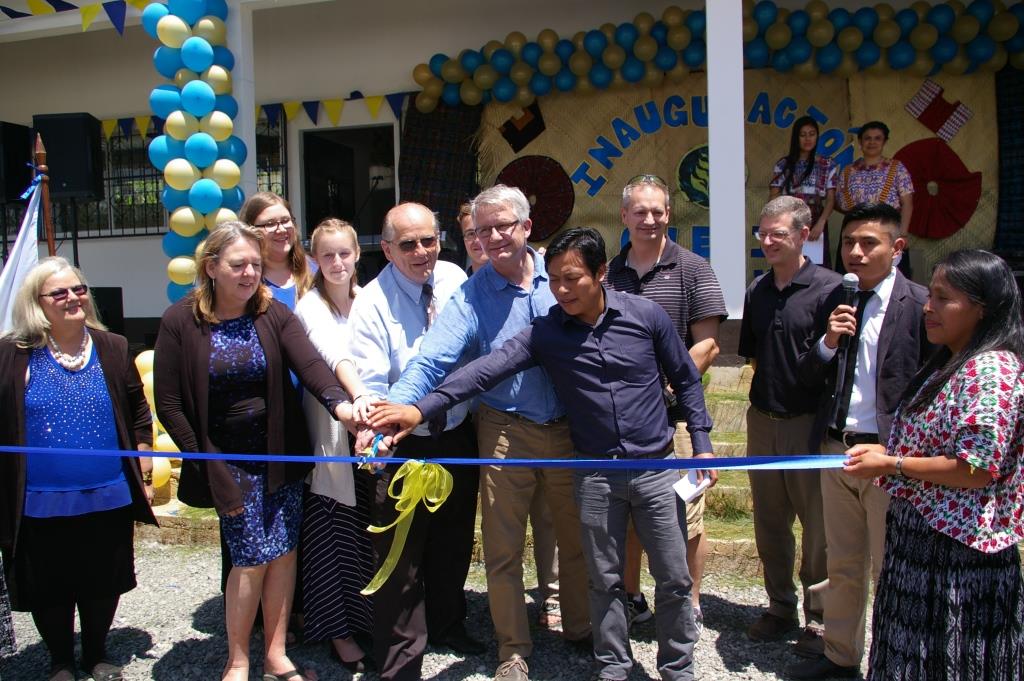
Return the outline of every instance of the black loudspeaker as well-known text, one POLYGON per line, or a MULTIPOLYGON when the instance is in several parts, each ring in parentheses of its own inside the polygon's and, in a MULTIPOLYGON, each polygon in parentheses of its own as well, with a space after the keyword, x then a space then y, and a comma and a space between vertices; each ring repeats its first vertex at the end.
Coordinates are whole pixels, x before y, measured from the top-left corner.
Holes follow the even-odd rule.
POLYGON ((21 195, 30 184, 32 177, 32 170, 27 164, 32 161, 32 139, 30 129, 26 126, 0 121, 0 204, 9 203, 19 200, 21 195))
POLYGON ((121 335, 125 334, 122 287, 90 287, 96 309, 96 313, 100 320, 111 332, 121 335))
POLYGON ((53 200, 70 199, 80 199, 98 202, 104 198, 103 171, 104 164, 101 146, 101 126, 99 120, 87 113, 69 113, 40 115, 33 116, 33 127, 41 136, 46 150, 50 181, 50 195, 53 200))

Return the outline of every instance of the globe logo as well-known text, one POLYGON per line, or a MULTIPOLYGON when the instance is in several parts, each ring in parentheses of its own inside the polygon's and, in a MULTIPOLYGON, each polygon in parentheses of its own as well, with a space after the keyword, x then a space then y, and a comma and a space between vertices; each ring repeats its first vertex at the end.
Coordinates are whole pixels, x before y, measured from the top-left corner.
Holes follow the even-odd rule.
POLYGON ((687 200, 705 208, 709 208, 709 166, 708 145, 705 144, 692 149, 684 155, 679 164, 677 172, 678 186, 687 200))

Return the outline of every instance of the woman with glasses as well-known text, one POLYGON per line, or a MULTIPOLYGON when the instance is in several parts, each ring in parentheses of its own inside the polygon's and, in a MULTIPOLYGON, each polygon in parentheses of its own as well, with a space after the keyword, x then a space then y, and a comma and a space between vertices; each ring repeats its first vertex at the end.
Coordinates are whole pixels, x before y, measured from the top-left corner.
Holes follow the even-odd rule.
POLYGON ((287 201, 283 197, 271 192, 258 192, 247 199, 240 210, 239 220, 263 232, 266 251, 263 275, 263 280, 275 298, 294 311, 296 303, 312 286, 312 270, 287 201))
POLYGON ((197 263, 196 289, 164 313, 155 349, 155 388, 158 417, 181 451, 253 454, 252 461, 187 461, 183 464, 178 497, 191 506, 216 508, 232 565, 225 592, 228 658, 222 679, 234 681, 248 679, 250 636, 258 607, 262 601, 264 637, 263 681, 312 678, 301 675, 285 654, 286 631, 296 578, 296 554, 302 510, 302 481, 311 466, 260 460, 262 455, 308 454, 312 451, 298 393, 291 384, 288 371, 295 371, 308 392, 336 418, 350 418, 350 407, 337 380, 309 341, 298 319, 262 283, 263 234, 238 221, 224 222, 207 238, 197 263))
MULTIPOLYGON (((107 659, 105 643, 121 595, 135 587, 133 533, 135 521, 156 524, 148 503, 152 498, 152 464, 150 458, 54 454, 0 455, 0 548, 14 610, 29 611, 51 657, 50 681, 73 681, 76 677, 74 651, 74 615, 77 607, 81 627, 82 667, 97 681, 122 680, 122 670, 107 659)), ((0 444, 36 447, 151 451, 152 423, 141 380, 123 337, 107 332, 97 318, 84 276, 63 258, 45 258, 28 273, 15 301, 12 329, 0 339, 0 437, 0 444)))

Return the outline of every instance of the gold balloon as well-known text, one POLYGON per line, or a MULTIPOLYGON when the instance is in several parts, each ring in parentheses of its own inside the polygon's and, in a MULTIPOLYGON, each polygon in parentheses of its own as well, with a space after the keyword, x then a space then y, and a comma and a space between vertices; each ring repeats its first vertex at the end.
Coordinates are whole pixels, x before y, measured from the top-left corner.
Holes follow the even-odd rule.
POLYGON ((441 68, 442 79, 448 83, 461 83, 466 77, 465 71, 459 62, 453 58, 445 61, 441 68))
POLYGON ((950 36, 959 44, 963 45, 974 39, 978 34, 980 30, 980 23, 978 19, 972 15, 968 14, 961 14, 955 21, 950 31, 950 36))
POLYGON ((848 78, 858 72, 859 66, 851 53, 844 53, 842 60, 833 73, 834 73, 842 77, 848 78))
POLYGON ((164 182, 179 191, 184 191, 192 186, 202 175, 198 174, 200 170, 183 158, 172 158, 164 168, 164 182))
POLYGON ((945 73, 952 75, 962 75, 966 72, 970 65, 970 61, 967 57, 962 46, 958 51, 957 55, 943 65, 941 70, 945 73))
POLYGON ((685 18, 685 14, 681 8, 677 6, 669 6, 663 11, 662 18, 662 22, 669 28, 677 27, 682 25, 685 18))
POLYGON ((608 87, 608 89, 615 90, 621 90, 630 85, 625 79, 619 71, 615 71, 608 87))
POLYGON ((774 50, 779 50, 785 48, 789 43, 792 37, 792 32, 788 25, 784 23, 775 23, 767 29, 765 36, 765 41, 770 48, 774 50))
MULTIPOLYGON (((482 90, 490 90, 498 80, 498 72, 494 70, 494 67, 489 64, 481 64, 473 73, 473 84, 482 90)), ((436 99, 442 95, 439 89, 436 93, 428 93, 432 98, 436 99)), ((426 93, 426 87, 422 90, 426 93)))
POLYGON ((501 49, 505 47, 505 45, 499 41, 495 40, 491 40, 486 43, 482 49, 482 52, 485 58, 490 59, 493 54, 496 50, 501 49))
POLYGON ((134 362, 140 376, 146 373, 152 372, 154 363, 155 355, 154 350, 146 350, 138 354, 135 359, 134 362))
POLYGON ((910 8, 913 9, 918 16, 919 21, 924 21, 931 8, 931 4, 925 0, 917 0, 911 4, 910 8))
POLYGON ((1008 63, 1008 51, 1001 45, 997 45, 993 56, 986 62, 982 66, 983 69, 989 72, 997 72, 1003 68, 1008 63))
POLYGON ((509 76, 512 81, 518 85, 525 85, 529 83, 534 71, 527 63, 520 61, 516 61, 510 69, 509 76))
POLYGON ((539 32, 536 41, 541 48, 547 51, 553 51, 559 40, 559 36, 557 32, 550 28, 546 28, 539 32))
POLYGON ((609 42, 613 42, 615 38, 616 27, 615 24, 609 23, 604 23, 599 28, 609 42))
POLYGON ((538 70, 543 74, 549 76, 554 76, 562 69, 562 61, 558 55, 550 52, 545 52, 538 60, 538 70))
MULTIPOLYGON (((759 30, 756 21, 749 17, 744 17, 742 21, 743 41, 746 42, 750 42, 756 38, 759 30)), ((672 48, 675 49, 685 49, 683 48, 672 48)), ((671 29, 669 34, 671 37, 671 29)), ((686 28, 685 26, 681 28, 686 28)))
POLYGON ((680 59, 675 66, 671 70, 667 72, 668 79, 674 84, 681 84, 686 80, 689 74, 689 70, 685 63, 680 59))
POLYGON ((574 46, 578 50, 584 49, 583 43, 586 35, 584 31, 579 31, 573 35, 571 40, 574 46))
POLYGON ((517 31, 513 31, 506 36, 505 43, 505 47, 511 51, 514 55, 518 57, 521 49, 528 42, 528 38, 521 32, 517 31))
POLYGON ((421 92, 416 95, 415 102, 416 109, 422 113, 429 113, 436 109, 438 103, 437 99, 426 95, 425 93, 421 92))
POLYGON ((812 0, 807 3, 805 10, 812 20, 822 20, 827 18, 829 11, 828 5, 822 0, 812 0))
POLYGON ((626 54, 624 49, 618 45, 614 44, 609 46, 603 51, 602 60, 607 67, 611 69, 620 69, 626 58, 626 54))
MULTIPOLYGON (((684 50, 691 42, 692 36, 690 29, 684 25, 681 25, 670 28, 667 33, 666 40, 668 46, 672 49, 678 51, 684 50)), ((746 36, 748 22, 753 24, 755 38, 756 37, 757 27, 755 21, 748 19, 744 19, 744 41, 749 40, 746 36)))
POLYGON ((163 457, 152 457, 152 481, 154 489, 159 489, 169 482, 171 475, 171 466, 169 460, 163 457))
POLYGON ((198 20, 193 28, 193 35, 206 39, 213 46, 223 46, 226 42, 226 26, 223 20, 215 16, 205 16, 198 20))
POLYGON ((852 26, 848 26, 840 31, 836 39, 837 44, 843 52, 848 53, 856 51, 861 45, 863 41, 863 33, 857 28, 852 26))
POLYGON ((219 111, 213 111, 202 118, 199 122, 199 130, 210 135, 218 142, 226 141, 233 134, 233 121, 225 112, 219 111))
POLYGON ((808 79, 818 76, 819 70, 814 59, 809 59, 797 65, 793 68, 793 73, 798 77, 802 79, 808 79))
POLYGON ((922 51, 917 53, 915 60, 907 69, 913 76, 923 77, 928 75, 934 67, 934 61, 927 52, 922 51))
POLYGON ((155 403, 153 377, 153 372, 148 372, 141 375, 142 384, 143 384, 144 395, 150 407, 150 411, 154 411, 155 403))
POLYGON ((946 5, 953 9, 957 16, 959 16, 963 14, 965 6, 960 0, 947 0, 946 5))
POLYGON ((569 68, 576 76, 584 76, 588 74, 593 65, 593 61, 590 55, 586 52, 581 50, 573 53, 569 60, 569 68))
POLYGON ((1017 17, 1013 13, 1006 11, 1001 11, 993 16, 988 26, 988 33, 997 43, 1001 43, 1013 38, 1016 34, 1020 27, 1020 23, 1017 17))
POLYGON ((157 22, 156 30, 158 38, 165 46, 177 49, 181 47, 185 40, 192 36, 191 30, 186 22, 182 19, 172 14, 167 14, 157 22))
POLYGON ((882 48, 888 48, 896 44, 899 40, 901 36, 901 30, 898 24, 894 21, 890 19, 886 19, 879 22, 874 31, 873 35, 875 43, 882 48))
POLYGON ((1016 69, 1020 70, 1024 70, 1024 51, 1013 53, 1009 58, 1009 64, 1016 69))
POLYGON ((154 444, 154 450, 160 452, 165 452, 174 453, 180 451, 174 443, 172 438, 168 434, 164 433, 158 437, 156 442, 154 444))
POLYGON ((658 47, 657 41, 652 37, 648 35, 643 35, 636 40, 633 48, 633 52, 637 59, 643 62, 651 61, 657 53, 658 47))
POLYGON ((866 69, 866 72, 873 75, 884 75, 892 73, 885 49, 881 53, 880 58, 873 64, 866 69))
POLYGON ((742 0, 742 14, 744 18, 751 17, 753 9, 755 6, 755 0, 742 0))
POLYGON ((655 22, 654 16, 647 12, 640 12, 634 19, 633 24, 641 34, 646 34, 650 32, 655 22))
POLYGON ((470 79, 465 79, 460 86, 460 98, 465 105, 474 106, 482 103, 483 94, 482 90, 470 79))
POLYGON ((525 108, 531 105, 535 100, 535 96, 534 94, 527 85, 520 85, 515 96, 514 101, 520 107, 525 108))
POLYGON ((172 231, 184 237, 190 237, 200 232, 205 226, 205 219, 198 211, 188 206, 181 206, 174 210, 169 217, 169 226, 172 231))
POLYGON ((187 83, 197 79, 199 74, 186 68, 180 68, 175 74, 173 81, 176 87, 180 89, 184 87, 187 83))
POLYGON ((880 3, 873 5, 880 21, 893 19, 895 15, 895 11, 893 7, 887 3, 880 3))
POLYGON ((931 24, 923 23, 918 25, 910 32, 910 42, 915 49, 919 51, 924 51, 929 49, 935 44, 938 39, 939 35, 937 28, 931 24))
MULTIPOLYGON (((169 279, 173 282, 180 285, 190 285, 195 282, 196 270, 196 262, 192 257, 186 256, 178 256, 170 260, 167 266, 167 274, 169 279)), ((148 374, 152 381, 152 373, 148 374)))
POLYGON ((213 231, 222 222, 237 220, 237 214, 229 208, 222 207, 204 216, 204 222, 205 226, 209 231, 213 231))
POLYGON ((814 47, 821 48, 829 44, 832 40, 835 34, 835 30, 832 22, 826 19, 816 19, 811 22, 808 28, 806 35, 807 39, 814 47))
POLYGON ((664 72, 652 63, 646 64, 645 73, 642 82, 644 85, 652 88, 658 87, 663 83, 665 76, 664 72))
POLYGON ((210 166, 203 170, 203 176, 214 180, 222 190, 232 189, 239 184, 241 174, 240 169, 236 163, 228 159, 218 159, 210 166))
POLYGON ((229 70, 220 65, 214 64, 204 71, 201 78, 212 87, 216 95, 226 94, 230 94, 232 90, 232 78, 229 70))
POLYGON ((582 94, 587 94, 595 92, 596 88, 590 83, 589 78, 583 77, 578 78, 576 86, 576 92, 582 94))
MULTIPOLYGON (((434 99, 439 99, 443 90, 444 82, 437 78, 431 77, 423 87, 423 93, 434 99)), ((478 71, 478 72, 485 67, 482 65, 478 71)))
POLYGON ((433 75, 428 65, 424 63, 421 63, 414 67, 412 74, 415 82, 422 87, 433 77, 433 75))
POLYGON ((197 118, 181 110, 170 113, 165 122, 165 130, 168 135, 176 140, 183 141, 193 134, 199 131, 199 122, 197 118))

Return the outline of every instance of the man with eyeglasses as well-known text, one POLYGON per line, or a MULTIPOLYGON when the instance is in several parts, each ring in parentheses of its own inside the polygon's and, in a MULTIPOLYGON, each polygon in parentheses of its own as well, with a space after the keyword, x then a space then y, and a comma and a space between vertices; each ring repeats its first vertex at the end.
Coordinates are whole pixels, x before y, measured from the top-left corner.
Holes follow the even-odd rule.
MULTIPOLYGON (((497 185, 481 192, 472 202, 472 215, 477 237, 490 260, 456 292, 388 397, 389 401, 410 404, 428 394, 452 371, 465 362, 486 355, 557 305, 549 284, 543 258, 526 244, 532 227, 529 202, 519 188, 497 185)), ((591 647, 586 570, 582 552, 578 509, 573 498, 572 475, 568 469, 496 466, 481 469, 482 533, 490 609, 498 642, 499 663, 495 678, 501 681, 527 681, 532 643, 523 582, 523 558, 527 519, 536 488, 541 489, 548 503, 557 536, 563 636, 589 655, 591 647)), ((534 367, 518 373, 481 395, 478 416, 479 456, 499 461, 504 458, 571 458, 574 453, 564 409, 543 369, 534 367)))
MULTIPOLYGON (((464 623, 466 608, 464 589, 473 547, 479 474, 475 465, 449 467, 455 482, 448 500, 434 514, 421 507, 416 510, 401 557, 392 575, 374 595, 374 633, 375 655, 381 678, 390 681, 420 680, 423 655, 429 638, 464 652, 481 653, 485 648, 466 633, 464 623)), ((382 398, 418 351, 427 329, 437 325, 437 315, 467 278, 459 266, 439 260, 439 229, 435 215, 425 206, 415 203, 401 203, 386 214, 382 234, 382 247, 389 264, 356 296, 350 315, 351 353, 367 391, 382 398)), ((476 440, 464 405, 448 411, 444 432, 435 438, 424 427, 402 442, 401 455, 415 458, 454 457, 476 458, 476 440)), ((397 466, 386 466, 377 480, 371 511, 373 524, 384 527, 396 518, 395 502, 386 494, 397 466)), ((386 557, 394 533, 373 534, 376 553, 386 557)))
MULTIPOLYGON (((664 181, 655 175, 643 174, 631 179, 623 189, 620 217, 629 234, 629 242, 609 264, 606 283, 612 289, 641 296, 656 302, 668 313, 679 336, 701 374, 707 371, 719 351, 717 342, 720 322, 728 316, 720 286, 710 264, 703 258, 677 244, 667 236, 671 213, 669 190, 664 181)), ((698 636, 702 629, 703 617, 700 605, 700 588, 707 547, 703 521, 704 495, 687 504, 687 561, 693 582, 691 597, 698 636)), ((627 554, 625 585, 629 595, 629 623, 648 621, 653 616, 640 589, 640 576, 642 549, 634 531, 627 534, 627 554)), ((669 420, 676 427, 675 450, 679 456, 687 458, 692 456, 684 420, 670 388, 665 386, 669 420)))
MULTIPOLYGON (((842 279, 837 273, 816 265, 801 252, 809 233, 812 212, 799 197, 779 196, 766 204, 760 214, 757 236, 770 270, 752 282, 746 291, 738 354, 752 359, 755 370, 751 384, 747 417, 747 451, 759 455, 793 455, 806 453, 817 409, 823 396, 821 388, 801 384, 798 362, 813 348, 817 339, 816 312, 842 279)), ((797 593, 793 578, 796 556, 793 523, 798 516, 802 527, 800 579, 803 590, 804 629, 794 646, 794 653, 808 658, 821 654, 824 648, 822 590, 827 579, 824 525, 819 470, 765 470, 749 472, 756 547, 764 568, 764 583, 770 606, 747 628, 749 638, 759 641, 780 641, 799 628, 797 593)))

